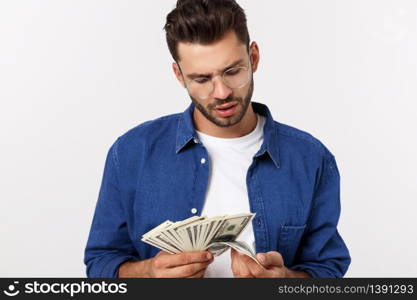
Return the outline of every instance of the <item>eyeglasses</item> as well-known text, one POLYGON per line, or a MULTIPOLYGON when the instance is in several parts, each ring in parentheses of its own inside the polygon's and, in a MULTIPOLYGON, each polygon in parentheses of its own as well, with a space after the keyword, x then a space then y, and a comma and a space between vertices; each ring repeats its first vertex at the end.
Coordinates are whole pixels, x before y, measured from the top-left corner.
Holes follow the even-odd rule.
POLYGON ((214 90, 214 79, 219 76, 220 76, 223 83, 228 87, 232 89, 237 89, 242 88, 248 84, 251 77, 250 68, 245 66, 239 66, 231 68, 216 76, 210 78, 209 76, 204 76, 193 79, 186 83, 186 86, 190 94, 202 100, 204 100, 210 97, 214 90))

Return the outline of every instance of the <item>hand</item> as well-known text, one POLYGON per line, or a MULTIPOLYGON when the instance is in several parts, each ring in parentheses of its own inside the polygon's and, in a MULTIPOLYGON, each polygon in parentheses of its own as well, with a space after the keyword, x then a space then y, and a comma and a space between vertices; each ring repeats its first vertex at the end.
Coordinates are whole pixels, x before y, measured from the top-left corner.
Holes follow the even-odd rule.
POLYGON ((161 251, 153 258, 148 261, 148 272, 151 277, 160 277, 193 278, 199 278, 203 277, 206 269, 209 264, 213 262, 213 255, 208 251, 198 251, 186 252, 175 254, 171 254, 161 251))
POLYGON ((139 278, 162 277, 199 278, 204 276, 204 273, 207 267, 214 259, 212 254, 208 251, 201 251, 185 252, 177 254, 170 254, 161 250, 155 257, 150 259, 133 261, 127 261, 121 264, 118 270, 118 278, 139 278))
POLYGON ((284 262, 282 256, 279 252, 273 251, 265 253, 258 253, 256 257, 258 261, 263 265, 261 266, 252 259, 246 255, 240 253, 233 249, 231 249, 232 266, 232 270, 235 277, 252 278, 266 277, 275 278, 311 278, 310 274, 303 271, 297 271, 289 269, 285 267, 284 262))
POLYGON ((280 253, 273 251, 265 253, 257 253, 257 260, 263 265, 261 266, 252 259, 246 255, 242 254, 232 248, 231 250, 232 269, 234 277, 251 278, 265 277, 278 278, 282 278, 287 277, 287 269, 284 265, 283 259, 280 253))

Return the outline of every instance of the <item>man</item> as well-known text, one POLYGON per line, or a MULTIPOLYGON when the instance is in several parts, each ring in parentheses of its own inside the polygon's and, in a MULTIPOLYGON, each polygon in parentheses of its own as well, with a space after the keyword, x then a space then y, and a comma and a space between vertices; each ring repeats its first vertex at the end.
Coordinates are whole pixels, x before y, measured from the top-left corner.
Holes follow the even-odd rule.
POLYGON ((192 102, 184 113, 169 115, 139 125, 118 138, 108 152, 103 179, 85 255, 88 276, 95 277, 343 277, 350 263, 349 252, 337 230, 337 225, 340 213, 339 184, 340 180, 335 158, 323 144, 309 134, 275 121, 265 105, 251 101, 254 85, 253 73, 257 70, 260 59, 259 48, 255 41, 250 43, 245 14, 234 0, 179 0, 175 9, 168 15, 165 27, 168 46, 174 59, 173 70, 181 85, 187 89, 192 102), (214 259, 208 250, 170 254, 140 241, 142 235, 167 219, 176 221, 197 215, 214 216, 255 211, 255 218, 241 238, 255 248, 260 266, 252 259, 233 250, 214 259))

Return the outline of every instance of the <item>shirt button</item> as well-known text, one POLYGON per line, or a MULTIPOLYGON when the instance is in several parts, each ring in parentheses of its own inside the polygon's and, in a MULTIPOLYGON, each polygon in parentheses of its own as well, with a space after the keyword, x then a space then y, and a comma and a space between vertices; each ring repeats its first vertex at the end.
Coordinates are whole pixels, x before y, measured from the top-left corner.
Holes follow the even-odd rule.
POLYGON ((197 209, 196 208, 192 208, 191 211, 192 214, 196 214, 197 213, 197 209))
POLYGON ((199 140, 195 138, 193 139, 195 144, 198 144, 199 142, 199 140))
POLYGON ((207 159, 203 158, 201 160, 201 164, 205 164, 206 160, 207 159))

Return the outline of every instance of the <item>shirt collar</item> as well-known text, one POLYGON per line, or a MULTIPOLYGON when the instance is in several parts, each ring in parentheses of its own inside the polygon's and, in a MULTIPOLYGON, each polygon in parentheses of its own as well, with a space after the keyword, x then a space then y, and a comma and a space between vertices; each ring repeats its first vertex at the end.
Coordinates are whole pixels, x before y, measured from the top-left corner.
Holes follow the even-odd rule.
MULTIPOLYGON (((280 168, 278 139, 277 130, 272 116, 267 106, 263 104, 255 102, 251 102, 254 112, 265 117, 266 121, 264 127, 264 141, 259 151, 255 155, 256 158, 266 154, 271 158, 277 168, 280 168)), ((177 154, 189 144, 191 140, 196 141, 197 139, 197 135, 194 127, 193 118, 194 105, 192 102, 187 109, 180 115, 178 123, 176 142, 176 152, 177 154)))
POLYGON ((194 104, 192 102, 187 109, 180 115, 178 122, 177 134, 176 139, 176 152, 177 154, 193 139, 197 140, 196 139, 196 134, 194 126, 193 119, 194 104))

